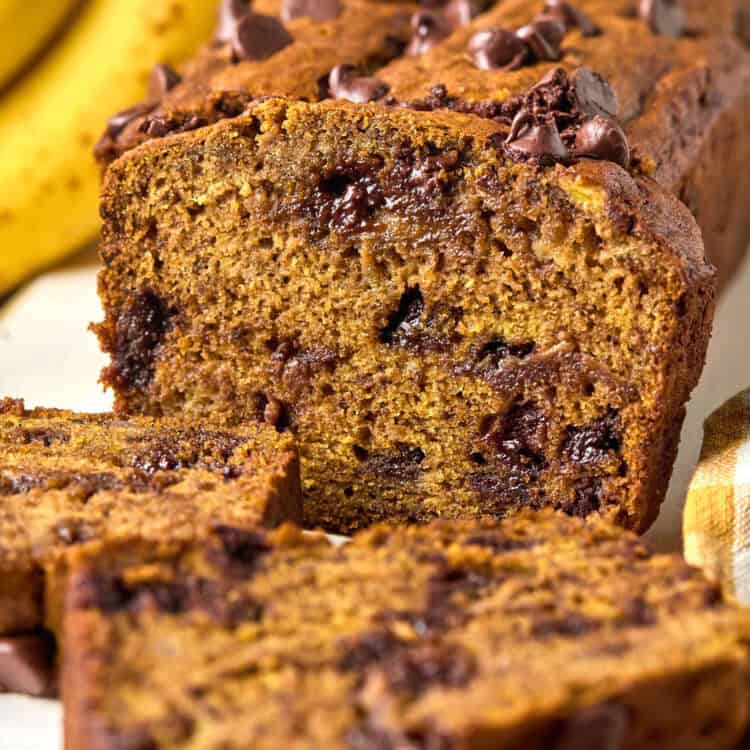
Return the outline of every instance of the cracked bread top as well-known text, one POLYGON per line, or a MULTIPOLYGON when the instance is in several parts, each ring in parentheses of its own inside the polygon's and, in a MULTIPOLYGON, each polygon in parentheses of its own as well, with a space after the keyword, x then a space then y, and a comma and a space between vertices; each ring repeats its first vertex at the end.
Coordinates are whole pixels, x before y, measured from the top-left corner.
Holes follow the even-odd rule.
MULTIPOLYGON (((188 421, 144 418, 122 421, 107 414, 87 415, 48 409, 25 410, 23 402, 6 399, 0 403, 0 632, 20 631, 42 624, 43 570, 63 566, 66 550, 96 539, 137 535, 154 541, 166 537, 185 540, 214 522, 231 522, 240 526, 273 525, 283 520, 302 520, 297 451, 290 437, 262 424, 227 430, 212 430, 188 421)), ((48 619, 56 620, 58 590, 47 579, 48 619)))
POLYGON ((447 750, 489 747, 529 750, 580 747, 637 747, 642 750, 705 746, 730 750, 748 722, 748 614, 723 601, 718 588, 676 557, 653 555, 633 536, 598 521, 583 521, 547 512, 523 514, 505 522, 436 522, 427 527, 375 528, 341 548, 286 527, 266 535, 219 529, 197 545, 165 543, 158 549, 104 544, 77 554, 66 601, 66 741, 75 748, 168 747, 195 750, 293 748, 447 750))
MULTIPOLYGON (((280 36, 276 44, 249 39, 245 46, 255 44, 252 60, 221 32, 185 69, 182 81, 156 87, 149 102, 110 130, 98 152, 105 161, 145 140, 240 114, 250 100, 273 95, 312 101, 334 98, 371 98, 384 106, 409 108, 416 117, 428 117, 424 110, 457 110, 496 121, 506 133, 519 106, 518 98, 556 66, 570 73, 583 65, 606 78, 617 97, 616 115, 626 131, 632 150, 632 170, 652 176, 674 190, 698 152, 710 123, 750 86, 750 58, 737 33, 745 3, 738 0, 721 0, 708 5, 697 0, 681 0, 682 16, 675 22, 658 16, 658 8, 674 3, 638 3, 633 0, 578 0, 574 3, 510 0, 493 4, 454 0, 450 4, 425 3, 429 11, 412 4, 355 0, 327 3, 262 0, 253 4, 254 17, 276 19, 266 36, 280 36), (507 51, 483 44, 478 32, 527 29, 542 18, 561 17, 560 6, 572 8, 592 25, 567 22, 555 49, 528 54, 519 64, 496 64, 507 51), (381 86, 337 88, 330 72, 340 65, 352 66, 359 80, 378 81, 381 86)), ((242 13, 242 0, 225 4, 224 13, 242 13)))

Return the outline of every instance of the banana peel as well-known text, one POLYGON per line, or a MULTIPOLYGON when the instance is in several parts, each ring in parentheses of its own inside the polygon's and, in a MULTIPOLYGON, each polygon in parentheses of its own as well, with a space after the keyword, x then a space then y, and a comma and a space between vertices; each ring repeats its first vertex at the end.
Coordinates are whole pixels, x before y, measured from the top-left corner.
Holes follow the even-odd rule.
POLYGON ((215 25, 218 3, 214 0, 89 0, 72 26, 32 71, 0 101, 0 296, 43 268, 73 252, 95 238, 99 227, 98 209, 99 171, 92 157, 92 149, 111 114, 143 98, 151 70, 156 63, 175 64, 191 55, 210 35, 215 25))

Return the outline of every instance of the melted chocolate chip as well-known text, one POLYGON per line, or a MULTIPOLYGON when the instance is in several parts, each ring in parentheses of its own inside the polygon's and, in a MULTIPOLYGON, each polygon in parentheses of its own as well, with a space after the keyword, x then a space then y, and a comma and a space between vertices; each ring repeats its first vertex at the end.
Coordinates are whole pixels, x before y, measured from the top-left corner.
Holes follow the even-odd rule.
POLYGON ((104 380, 119 389, 129 391, 145 389, 150 384, 154 374, 156 358, 163 339, 171 327, 173 314, 162 299, 153 290, 147 289, 131 295, 124 307, 119 310, 114 326, 114 332, 107 344, 112 357, 112 363, 104 372, 104 380))
POLYGON ((561 55, 560 45, 565 34, 565 26, 560 20, 553 16, 540 16, 533 22, 518 29, 516 34, 528 47, 536 61, 556 61, 560 59, 561 55))
POLYGON ((573 462, 582 466, 588 466, 606 460, 609 455, 620 450, 622 442, 619 416, 614 412, 610 412, 604 416, 586 425, 579 427, 568 427, 563 446, 563 453, 573 462))
POLYGON ((517 34, 506 29, 496 28, 477 32, 470 39, 468 43, 468 52, 475 66, 481 70, 515 70, 522 67, 528 53, 528 48, 517 34))
POLYGON ((255 572, 261 560, 270 550, 265 538, 261 533, 224 525, 216 525, 213 530, 220 542, 220 547, 211 550, 210 559, 216 566, 235 577, 242 578, 250 578, 255 572))
POLYGON ((378 165, 362 163, 363 164, 339 165, 321 178, 313 195, 310 208, 312 214, 318 223, 335 231, 351 231, 364 228, 368 223, 375 212, 386 202, 382 189, 374 172, 378 165))
POLYGON ((358 472, 363 475, 376 477, 385 481, 412 482, 418 479, 422 471, 420 466, 426 456, 419 447, 413 447, 403 444, 399 444, 391 451, 366 453, 358 467, 358 472))
POLYGON ((387 658, 404 647, 404 642, 387 630, 374 630, 345 641, 339 644, 340 654, 337 664, 339 670, 345 672, 362 672, 372 665, 382 662, 387 658))
POLYGON ((230 38, 233 54, 238 61, 258 61, 266 59, 293 43, 294 39, 288 32, 280 21, 274 17, 251 12, 247 12, 233 27, 230 38))
POLYGON ((342 12, 342 5, 340 0, 283 0, 281 12, 281 16, 283 21, 287 22, 300 17, 308 17, 313 21, 318 23, 328 21, 337 17, 342 12))
POLYGON ((686 16, 684 9, 680 6, 680 0, 639 0, 638 12, 641 19, 648 24, 649 28, 656 34, 676 38, 682 36, 685 30, 686 16))
POLYGON ((616 117, 618 107, 616 95, 607 81, 600 75, 585 67, 575 70, 570 79, 575 100, 575 104, 581 112, 587 115, 602 115, 610 117, 616 117))
POLYGON ((414 14, 411 21, 413 36, 406 50, 406 54, 416 56, 426 53, 451 33, 451 27, 447 21, 438 14, 425 11, 421 11, 414 14))
POLYGON ((602 491, 601 480, 595 477, 591 477, 580 481, 578 486, 575 487, 573 499, 558 503, 555 508, 568 515, 581 518, 585 518, 591 514, 600 510, 602 505, 602 491))
POLYGON ((395 656, 384 661, 381 666, 388 688, 394 692, 418 696, 435 686, 458 688, 466 686, 476 674, 476 662, 472 654, 457 644, 428 644, 403 650, 395 656))
POLYGON ((181 77, 171 66, 163 64, 158 64, 153 68, 148 85, 148 98, 151 100, 159 100, 182 81, 181 77))
POLYGON ((424 311, 424 302, 422 294, 418 286, 407 289, 400 298, 398 308, 389 316, 387 325, 380 332, 379 337, 380 343, 391 345, 397 345, 405 343, 412 332, 418 325, 424 311))
POLYGON ((149 102, 144 102, 134 105, 134 106, 116 113, 109 118, 107 125, 107 134, 112 138, 117 138, 120 134, 129 124, 137 119, 150 113, 157 106, 157 102, 153 101, 149 102))
POLYGON ((592 158, 614 162, 626 169, 630 162, 630 150, 627 138, 621 127, 614 120, 600 115, 596 115, 588 121, 584 122, 576 135, 574 156, 592 158))
POLYGON ((554 750, 620 750, 624 748, 630 722, 627 709, 623 705, 610 703, 587 708, 579 711, 565 721, 558 731, 557 735, 550 747, 554 750))
POLYGON ((329 75, 328 86, 331 96, 335 99, 343 99, 358 103, 367 103, 384 97, 389 89, 388 85, 376 78, 356 75, 356 67, 349 65, 343 64, 335 67, 329 75))
POLYGON ((488 530, 474 533, 466 539, 464 543, 468 545, 477 546, 490 550, 494 553, 499 554, 523 550, 527 550, 537 546, 538 541, 533 539, 508 537, 499 530, 488 530))
POLYGON ((489 341, 480 348, 473 357, 472 372, 487 375, 489 370, 497 370, 503 361, 510 357, 522 359, 533 353, 536 347, 535 342, 509 343, 500 336, 489 341))
POLYGON ((578 28, 585 37, 592 37, 600 34, 601 30, 592 20, 589 16, 573 4, 564 0, 546 0, 544 7, 545 14, 552 15, 556 17, 564 23, 567 30, 574 28, 578 28))
POLYGON ((496 420, 490 421, 490 428, 483 437, 484 441, 493 447, 496 453, 514 464, 529 464, 537 466, 543 465, 545 461, 544 451, 547 443, 547 419, 544 413, 532 403, 525 403, 514 405, 496 420))

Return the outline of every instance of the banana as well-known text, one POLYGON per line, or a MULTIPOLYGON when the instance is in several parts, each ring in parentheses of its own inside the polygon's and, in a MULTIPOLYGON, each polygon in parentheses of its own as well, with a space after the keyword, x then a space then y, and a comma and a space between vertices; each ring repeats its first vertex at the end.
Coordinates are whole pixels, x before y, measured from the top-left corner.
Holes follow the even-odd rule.
POLYGON ((143 98, 149 74, 156 63, 174 63, 189 56, 209 37, 216 21, 217 0, 88 0, 75 23, 41 63, 0 101, 0 295, 37 271, 95 239, 99 224, 97 207, 99 176, 91 151, 110 114, 143 98))
POLYGON ((34 55, 42 49, 51 38, 79 0, 0 0, 0 90, 11 79, 22 70, 34 55))

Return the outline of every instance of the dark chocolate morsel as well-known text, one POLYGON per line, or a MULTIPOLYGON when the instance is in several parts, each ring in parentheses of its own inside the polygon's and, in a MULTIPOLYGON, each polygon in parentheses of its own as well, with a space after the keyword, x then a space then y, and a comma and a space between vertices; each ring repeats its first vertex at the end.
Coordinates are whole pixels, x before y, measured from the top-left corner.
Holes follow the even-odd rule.
POLYGON ((556 61, 560 59, 560 42, 564 34, 564 26, 558 20, 548 17, 522 27, 516 31, 517 37, 527 45, 536 61, 556 61))
POLYGON ((115 138, 132 122, 137 119, 148 114, 157 106, 157 102, 151 101, 147 102, 142 102, 124 110, 118 112, 111 116, 107 124, 107 133, 110 137, 115 138))
POLYGON ((54 668, 54 647, 51 637, 43 635, 27 635, 23 636, 0 638, 0 690, 34 696, 41 696, 47 694, 51 686, 54 668))
POLYGON ((164 64, 158 64, 153 68, 148 85, 148 98, 151 100, 159 100, 172 89, 182 81, 181 77, 171 66, 164 64))
POLYGON ((452 29, 459 28, 463 26, 468 25, 477 14, 477 6, 470 0, 450 0, 442 9, 442 14, 452 29))
POLYGON ((556 740, 553 745, 554 750, 620 750, 624 747, 629 723, 628 713, 624 706, 615 704, 605 704, 585 709, 580 711, 565 721, 556 740))
POLYGON ((341 13, 342 7, 340 0, 284 0, 282 4, 281 15, 282 20, 287 22, 300 17, 307 17, 316 22, 323 22, 331 20, 335 18, 341 13))
POLYGON ((219 11, 219 21, 217 31, 215 37, 219 42, 230 42, 234 35, 238 24, 250 11, 250 7, 247 0, 222 0, 219 11))
POLYGON ((278 19, 270 16, 249 12, 236 24, 231 39, 233 53, 238 60, 250 60, 255 61, 267 59, 293 42, 293 38, 278 19))
POLYGON ((570 157, 554 122, 536 122, 531 119, 530 115, 522 110, 514 119, 506 144, 512 153, 538 158, 544 162, 564 160, 570 157))
POLYGON ((630 164, 630 150, 627 138, 621 127, 611 118, 600 115, 596 115, 584 123, 576 135, 574 154, 578 157, 587 157, 611 161, 616 163, 625 168, 630 164))
POLYGON ((449 35, 451 31, 447 21, 438 14, 427 11, 421 11, 414 14, 411 21, 413 36, 406 50, 407 54, 413 56, 424 54, 449 35))
POLYGON ((581 112, 587 115, 602 114, 611 117, 615 117, 617 113, 617 97, 605 78, 586 67, 582 67, 573 72, 571 80, 577 105, 581 112))
POLYGON ((496 28, 477 32, 470 39, 468 45, 468 52, 475 66, 481 70, 497 70, 501 69, 512 70, 521 68, 529 50, 518 35, 506 29, 496 28))
POLYGON ((685 13, 678 0, 640 0, 638 10, 640 18, 647 23, 650 29, 656 34, 672 37, 679 37, 684 33, 686 20, 685 13))
POLYGON ((358 103, 366 103, 382 98, 388 91, 388 86, 384 82, 372 77, 361 77, 356 75, 356 69, 350 65, 339 65, 334 68, 329 75, 328 86, 332 97, 336 99, 344 99, 358 103))
POLYGON ((574 28, 578 28, 585 37, 590 37, 599 35, 601 30, 586 13, 581 10, 571 3, 564 0, 546 0, 544 8, 545 14, 552 15, 556 17, 564 23, 567 30, 574 28))

